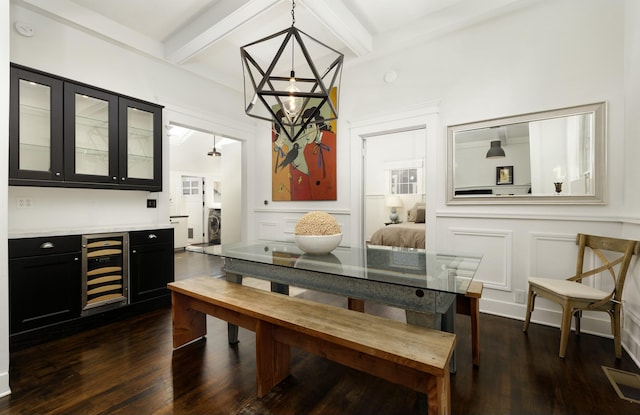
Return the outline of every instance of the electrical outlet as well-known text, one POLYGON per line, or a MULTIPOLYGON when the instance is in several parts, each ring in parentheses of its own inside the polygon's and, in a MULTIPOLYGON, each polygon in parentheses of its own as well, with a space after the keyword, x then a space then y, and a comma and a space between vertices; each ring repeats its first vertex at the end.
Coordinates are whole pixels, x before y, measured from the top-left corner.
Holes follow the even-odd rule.
POLYGON ((157 201, 154 199, 147 199, 147 208, 156 208, 157 206, 157 201))
POLYGON ((33 202, 32 198, 28 197, 20 197, 18 198, 17 199, 17 208, 20 209, 29 209, 33 207, 33 202))
POLYGON ((522 290, 514 290, 514 299, 515 303, 522 304, 526 303, 525 302, 525 292, 522 290))

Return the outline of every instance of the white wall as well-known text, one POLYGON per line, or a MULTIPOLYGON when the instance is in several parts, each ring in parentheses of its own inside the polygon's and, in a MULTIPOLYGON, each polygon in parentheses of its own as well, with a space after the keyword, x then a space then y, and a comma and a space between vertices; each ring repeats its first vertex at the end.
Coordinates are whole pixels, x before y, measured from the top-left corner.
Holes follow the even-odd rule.
POLYGON ((224 154, 221 158, 222 198, 221 221, 221 242, 224 244, 239 242, 242 240, 242 227, 248 225, 243 219, 246 213, 243 201, 244 197, 243 186, 245 172, 242 170, 241 155, 243 146, 243 142, 234 142, 224 146, 224 154))
MULTIPOLYGON (((640 166, 638 162, 638 156, 640 152, 640 106, 640 79, 638 75, 640 71, 640 2, 633 0, 625 0, 625 58, 624 62, 625 98, 624 106, 625 118, 624 144, 625 148, 624 164, 625 168, 623 177, 624 187, 624 207, 621 213, 624 223, 622 234, 625 237, 637 239, 640 232, 640 193, 638 189, 638 182, 640 178, 640 166)), ((625 327, 623 335, 623 341, 629 353, 635 356, 640 356, 640 270, 637 264, 634 271, 627 279, 624 296, 625 301, 625 327)))
MULTIPOLYGON (((10 393, 9 376, 9 342, 8 338, 9 328, 8 286, 7 221, 7 204, 8 170, 6 160, 8 160, 8 144, 0 145, 0 160, 4 161, 0 170, 0 218, 4 218, 0 222, 0 397, 10 393)), ((7 98, 9 94, 9 34, 10 30, 9 17, 9 0, 0 0, 0 48, 0 93, 5 99, 0 100, 0 143, 8 143, 9 119, 9 102, 7 98)))

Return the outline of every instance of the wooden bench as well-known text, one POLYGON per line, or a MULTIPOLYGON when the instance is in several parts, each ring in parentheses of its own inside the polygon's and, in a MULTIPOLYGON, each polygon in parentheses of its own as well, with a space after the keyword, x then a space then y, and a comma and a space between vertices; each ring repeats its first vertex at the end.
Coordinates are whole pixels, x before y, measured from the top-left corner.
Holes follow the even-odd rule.
MULTIPOLYGON (((483 283, 478 281, 472 281, 465 295, 457 295, 456 306, 456 313, 470 316, 471 324, 472 348, 472 361, 474 366, 479 366, 480 358, 480 343, 479 320, 479 301, 482 295, 483 287, 483 283)), ((364 301, 353 298, 348 298, 348 309, 361 312, 364 312, 365 308, 364 301)))
POLYGON ((261 397, 290 374, 290 346, 296 347, 344 365, 385 379, 426 394, 429 414, 450 414, 451 407, 449 363, 455 346, 455 334, 428 329, 332 306, 241 285, 210 277, 196 277, 167 284, 172 293, 173 347, 177 348, 206 335, 206 314, 255 332, 256 336, 257 396, 261 397))

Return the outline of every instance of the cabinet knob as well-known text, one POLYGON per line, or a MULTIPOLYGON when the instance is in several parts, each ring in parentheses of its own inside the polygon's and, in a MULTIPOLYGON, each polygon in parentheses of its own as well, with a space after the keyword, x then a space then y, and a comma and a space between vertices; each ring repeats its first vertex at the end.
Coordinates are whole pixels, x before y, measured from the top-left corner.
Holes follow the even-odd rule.
POLYGON ((157 235, 153 234, 149 234, 148 237, 148 239, 156 239, 157 237, 157 235))
POLYGON ((132 251, 132 254, 135 254, 137 252, 134 248, 132 251))
POLYGON ((123 177, 122 176, 121 181, 125 181, 126 179, 127 178, 123 177))
POLYGON ((56 176, 61 176, 61 173, 60 172, 56 172, 55 175, 56 176))
POLYGON ((45 242, 40 245, 41 250, 42 249, 51 249, 55 247, 55 245, 51 242, 45 242))
POLYGON ((112 179, 112 180, 116 181, 114 180, 117 180, 117 177, 115 176, 113 176, 112 179))

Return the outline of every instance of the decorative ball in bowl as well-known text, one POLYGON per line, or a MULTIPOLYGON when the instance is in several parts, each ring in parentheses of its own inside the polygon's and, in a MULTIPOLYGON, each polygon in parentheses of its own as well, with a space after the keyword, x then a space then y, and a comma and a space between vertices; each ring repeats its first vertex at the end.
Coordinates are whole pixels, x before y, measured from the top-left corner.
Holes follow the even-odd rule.
POLYGON ((307 254, 316 255, 324 255, 328 254, 336 248, 340 243, 342 239, 342 233, 329 235, 294 235, 295 240, 298 247, 307 254))
POLYGON ((340 227, 335 218, 325 212, 319 211, 312 211, 302 216, 295 225, 294 238, 298 247, 306 253, 314 255, 324 255, 329 253, 339 245, 342 239, 342 235, 340 227))

